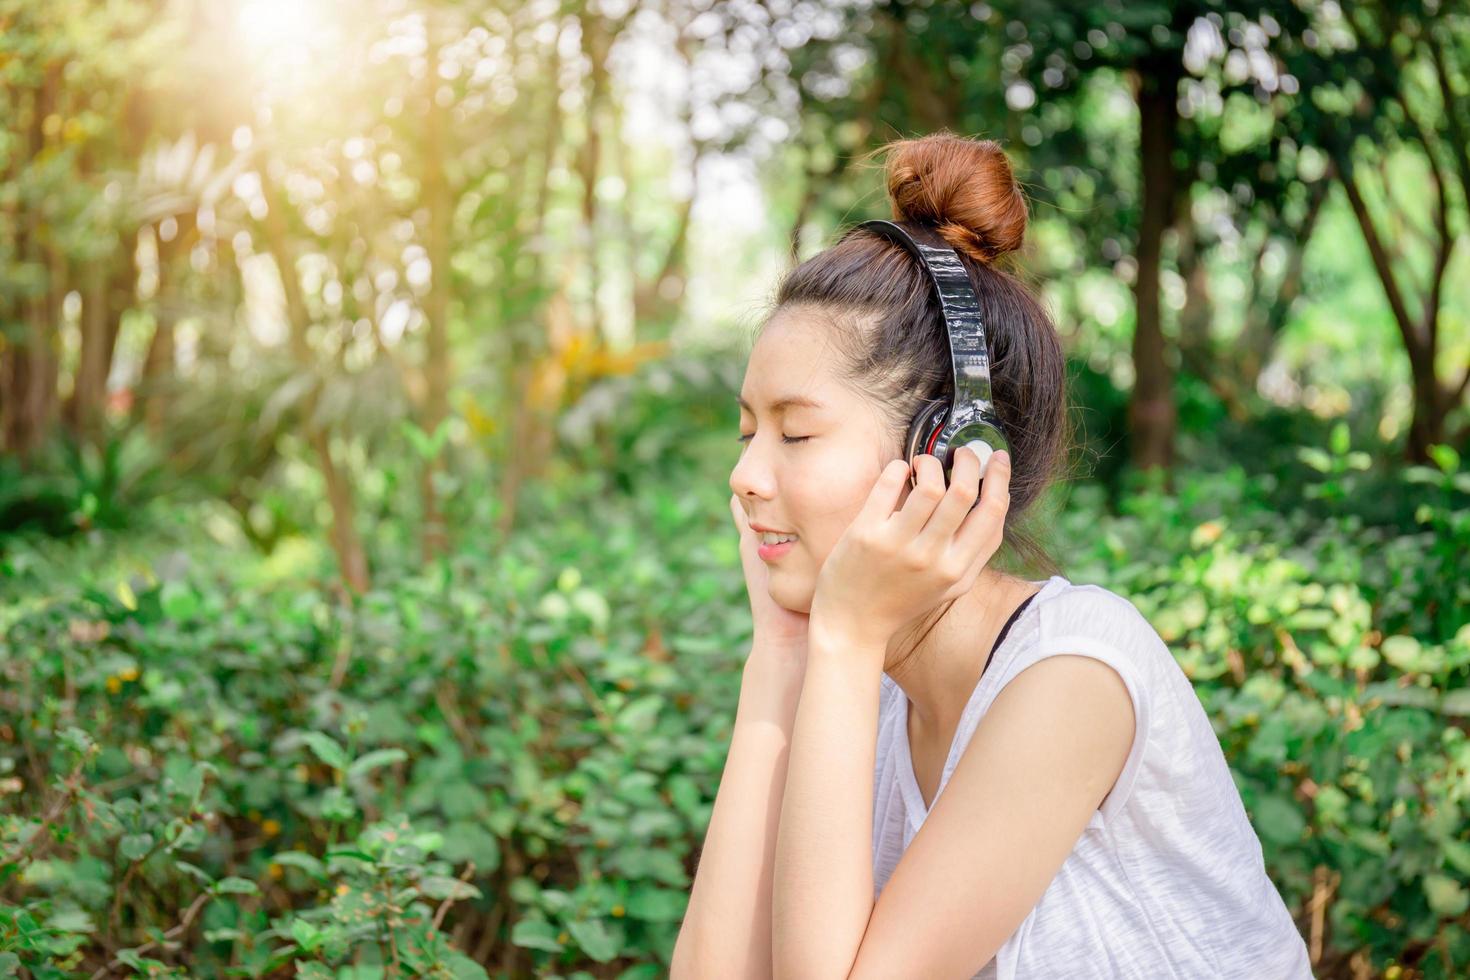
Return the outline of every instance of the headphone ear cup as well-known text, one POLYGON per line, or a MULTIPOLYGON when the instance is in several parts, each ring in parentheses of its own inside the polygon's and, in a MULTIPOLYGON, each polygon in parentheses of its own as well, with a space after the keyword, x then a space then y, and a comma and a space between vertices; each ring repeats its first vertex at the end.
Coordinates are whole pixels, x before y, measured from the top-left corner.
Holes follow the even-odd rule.
POLYGON ((928 443, 933 434, 943 427, 949 412, 950 404, 947 398, 928 400, 915 415, 909 427, 905 443, 905 459, 911 463, 919 455, 923 454, 928 443))

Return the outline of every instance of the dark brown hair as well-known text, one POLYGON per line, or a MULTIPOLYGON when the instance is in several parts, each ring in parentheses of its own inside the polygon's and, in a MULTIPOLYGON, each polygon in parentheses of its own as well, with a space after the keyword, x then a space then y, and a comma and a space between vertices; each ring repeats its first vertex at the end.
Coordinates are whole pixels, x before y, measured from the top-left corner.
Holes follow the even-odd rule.
MULTIPOLYGON (((1025 517, 1066 465, 1072 449, 1064 354, 1054 324, 1029 287, 995 263, 1022 246, 1028 217, 1027 204, 1004 152, 995 141, 966 139, 944 131, 920 138, 896 140, 872 152, 888 151, 885 176, 894 219, 928 223, 957 251, 974 287, 982 314, 990 357, 995 408, 1009 438, 1012 461, 1009 508, 999 560, 1023 570, 1059 575, 1059 566, 1025 517)), ((887 421, 893 457, 901 456, 907 426, 925 400, 954 394, 951 357, 938 301, 920 264, 900 244, 861 229, 789 270, 780 280, 767 322, 779 311, 799 309, 830 325, 843 381, 879 404, 887 421)))

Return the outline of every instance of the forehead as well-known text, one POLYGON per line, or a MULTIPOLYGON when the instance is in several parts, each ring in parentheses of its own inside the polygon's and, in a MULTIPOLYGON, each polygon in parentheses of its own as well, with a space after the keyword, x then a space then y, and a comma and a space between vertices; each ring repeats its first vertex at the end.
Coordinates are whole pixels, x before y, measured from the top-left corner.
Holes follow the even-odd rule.
POLYGON ((798 310, 783 310, 772 317, 761 332, 749 357, 739 402, 747 410, 765 409, 774 412, 805 407, 837 407, 852 399, 852 394, 835 377, 836 353, 831 344, 829 327, 823 319, 798 310))

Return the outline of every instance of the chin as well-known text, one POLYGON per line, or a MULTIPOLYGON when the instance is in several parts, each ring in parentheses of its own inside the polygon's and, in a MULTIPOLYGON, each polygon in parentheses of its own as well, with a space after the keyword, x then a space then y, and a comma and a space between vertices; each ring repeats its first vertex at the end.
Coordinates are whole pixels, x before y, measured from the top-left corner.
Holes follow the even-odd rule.
POLYGON ((813 596, 813 591, 809 588, 786 589, 779 586, 773 586, 767 590, 771 598, 776 604, 790 611, 809 615, 813 596))

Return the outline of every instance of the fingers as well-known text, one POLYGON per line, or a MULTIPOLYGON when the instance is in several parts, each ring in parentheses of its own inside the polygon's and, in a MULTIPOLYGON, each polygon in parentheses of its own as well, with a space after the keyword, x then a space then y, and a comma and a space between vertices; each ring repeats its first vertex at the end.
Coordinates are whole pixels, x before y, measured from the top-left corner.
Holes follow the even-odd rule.
POLYGON ((971 558, 987 550, 992 553, 1001 540, 1010 500, 1009 484, 1011 473, 1009 453, 1000 450, 990 457, 977 506, 965 517, 954 537, 954 548, 964 555, 971 558))
POLYGON ((895 459, 886 464, 881 472, 856 520, 875 525, 881 525, 891 516, 896 508, 909 472, 908 463, 902 459, 895 459))
POLYGON ((905 542, 917 538, 946 493, 942 463, 938 458, 930 454, 920 454, 914 458, 913 465, 916 481, 900 511, 893 516, 892 529, 905 542))
POLYGON ((920 545, 941 553, 948 548, 962 522, 976 504, 981 490, 981 459, 974 449, 967 445, 958 448, 954 454, 949 487, 918 536, 920 545))

